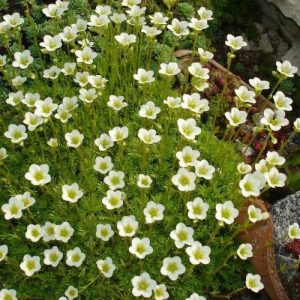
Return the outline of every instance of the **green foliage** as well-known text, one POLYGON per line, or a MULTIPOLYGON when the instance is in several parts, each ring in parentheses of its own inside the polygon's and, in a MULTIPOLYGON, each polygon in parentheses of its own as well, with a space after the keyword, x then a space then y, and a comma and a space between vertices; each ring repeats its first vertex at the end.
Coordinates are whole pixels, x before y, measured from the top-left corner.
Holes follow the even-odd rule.
POLYGON ((186 2, 182 3, 179 3, 176 8, 176 14, 177 14, 185 19, 189 19, 194 15, 195 11, 194 7, 190 4, 186 2))

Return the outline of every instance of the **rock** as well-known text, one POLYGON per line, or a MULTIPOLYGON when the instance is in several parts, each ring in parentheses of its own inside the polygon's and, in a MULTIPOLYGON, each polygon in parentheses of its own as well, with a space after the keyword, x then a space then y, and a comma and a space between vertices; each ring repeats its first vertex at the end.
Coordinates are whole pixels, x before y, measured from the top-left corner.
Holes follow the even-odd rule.
POLYGON ((272 208, 271 213, 273 217, 274 227, 274 239, 276 244, 284 244, 288 239, 288 234, 287 234, 289 226, 294 223, 300 223, 300 190, 294 194, 290 195, 283 199, 275 203, 272 208))
POLYGON ((264 28, 269 29, 276 29, 274 30, 278 29, 278 25, 274 19, 275 18, 265 15, 263 15, 262 20, 262 24, 264 28))
POLYGON ((259 41, 259 46, 260 50, 261 50, 266 53, 272 53, 274 50, 268 35, 267 33, 264 33, 261 37, 259 41))
POLYGON ((289 46, 286 42, 282 41, 277 48, 277 53, 276 53, 278 61, 279 60, 281 60, 288 51, 289 50, 289 46))
POLYGON ((281 255, 277 255, 277 263, 279 271, 281 270, 280 274, 285 282, 289 282, 296 274, 297 273, 297 269, 293 269, 293 267, 297 261, 297 260, 281 255))
POLYGON ((295 42, 290 50, 284 55, 283 60, 287 60, 291 62, 294 66, 298 67, 298 71, 297 73, 300 77, 300 41, 296 41, 298 42, 295 42))
POLYGON ((264 33, 265 30, 262 24, 255 22, 254 21, 254 25, 258 33, 260 34, 264 33))
POLYGON ((268 35, 272 44, 274 48, 277 48, 279 45, 283 40, 279 34, 277 30, 271 29, 268 31, 268 35))

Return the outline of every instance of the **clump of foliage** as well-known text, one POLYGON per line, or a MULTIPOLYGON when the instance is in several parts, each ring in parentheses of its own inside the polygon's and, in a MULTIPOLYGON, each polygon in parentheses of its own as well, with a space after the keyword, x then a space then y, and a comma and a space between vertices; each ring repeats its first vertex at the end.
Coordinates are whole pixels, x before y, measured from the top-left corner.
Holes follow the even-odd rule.
MULTIPOLYGON (((0 296, 5 299, 73 299, 78 296, 82 299, 133 299, 140 296, 158 299, 204 299, 212 295, 229 297, 246 288, 257 292, 263 288, 259 275, 253 275, 247 259, 253 255, 252 246, 238 242, 237 235, 269 216, 253 206, 248 208, 249 220, 235 221, 247 197, 259 196, 261 191, 284 184, 285 178, 275 167, 282 157, 275 154, 266 163, 264 171, 251 173, 252 167, 246 164, 234 140, 239 131, 237 127, 246 121, 246 110, 261 92, 237 91, 236 108, 224 115, 229 123, 222 139, 215 135, 219 118, 223 118, 222 104, 227 86, 227 77, 221 94, 209 101, 199 95, 208 87, 209 71, 205 66, 213 54, 197 48, 202 31, 207 28, 212 12, 203 7, 187 22, 157 14, 150 16, 151 24, 146 27, 145 8, 133 5, 137 0, 114 1, 112 6, 91 5, 86 1, 58 2, 42 7, 33 1, 23 1, 25 16, 19 14, 5 15, 0 30, 3 53, 0 57, 1 83, 1 153, 0 284, 0 296), (181 39, 191 34, 193 43, 188 71, 182 72, 173 54, 181 39), (172 34, 172 44, 165 45, 167 37, 172 34), (210 101, 216 107, 209 117, 210 101), (181 87, 179 76, 186 77, 181 87)), ((242 38, 229 36, 226 43, 231 48, 228 58, 228 71, 235 52, 244 46, 242 38)), ((276 126, 265 116, 265 122, 260 125, 270 127, 266 143, 272 136, 272 125, 276 126)), ((264 155, 262 150, 257 159, 264 155)))

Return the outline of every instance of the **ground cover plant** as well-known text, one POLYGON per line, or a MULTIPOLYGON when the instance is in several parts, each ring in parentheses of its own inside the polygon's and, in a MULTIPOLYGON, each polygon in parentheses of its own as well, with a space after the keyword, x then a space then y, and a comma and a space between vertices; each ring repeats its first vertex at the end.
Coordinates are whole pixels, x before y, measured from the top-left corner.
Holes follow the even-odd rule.
MULTIPOLYGON (((204 66, 214 54, 197 47, 198 38, 208 26, 213 13, 201 6, 189 20, 172 19, 173 2, 169 0, 169 15, 163 15, 158 12, 150 15, 138 0, 113 1, 93 6, 83 1, 58 1, 45 7, 24 0, 24 16, 17 12, 4 15, 0 27, 3 52, 0 57, 1 79, 1 155, 0 282, 0 299, 133 299, 139 298, 163 299, 197 299, 230 297, 245 288, 258 293, 263 287, 260 276, 254 273, 248 260, 253 254, 252 245, 241 243, 236 237, 257 222, 268 219, 268 214, 255 207, 255 201, 248 207, 248 218, 237 224, 236 220, 247 199, 257 197, 268 189, 285 185, 286 176, 278 170, 285 162, 280 152, 264 152, 269 138, 275 143, 273 132, 288 124, 284 111, 290 108, 289 98, 282 96, 275 104, 278 109, 264 109, 263 118, 251 125, 268 131, 265 145, 252 166, 244 163, 247 144, 242 147, 234 142, 240 125, 246 122, 249 109, 263 89, 270 88, 267 83, 256 78, 251 83, 255 91, 242 87, 237 88, 235 102, 229 106, 224 98, 227 87, 227 75, 222 93, 211 99, 204 99, 200 94, 209 87, 209 70, 204 66), (191 63, 183 73, 173 53, 181 39, 190 34, 193 41, 191 63), (228 125, 221 136, 215 132, 219 118, 224 118, 228 125)), ((228 47, 228 71, 236 52, 245 45, 241 37, 228 36, 226 43, 228 47)), ((297 70, 287 62, 277 62, 278 83, 294 74, 297 70)), ((299 226, 295 222, 287 231, 291 239, 299 238, 299 226)), ((295 130, 299 131, 300 119, 295 122, 295 130)), ((269 99, 273 97, 278 84, 271 91, 269 99)))

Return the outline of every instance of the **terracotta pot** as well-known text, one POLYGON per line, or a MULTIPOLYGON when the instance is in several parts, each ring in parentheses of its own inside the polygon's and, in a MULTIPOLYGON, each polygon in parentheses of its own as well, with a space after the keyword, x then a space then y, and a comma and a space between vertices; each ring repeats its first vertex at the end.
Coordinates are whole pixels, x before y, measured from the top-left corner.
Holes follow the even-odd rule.
MULTIPOLYGON (((182 49, 180 50, 175 51, 175 56, 180 59, 182 69, 185 69, 191 62, 191 60, 192 50, 182 49)), ((261 95, 257 97, 257 105, 258 110, 262 107, 267 103, 266 107, 273 107, 273 104, 266 98, 262 95, 261 95)), ((238 81, 239 85, 243 85, 247 87, 249 90, 253 90, 253 89, 250 85, 245 82, 238 76, 229 71, 229 81, 233 79, 233 80, 238 81)), ((225 74, 227 73, 227 70, 220 64, 214 60, 212 59, 206 64, 209 66, 220 71, 225 74)), ((199 57, 198 52, 196 52, 194 57, 194 61, 195 60, 199 61, 199 57)))
MULTIPOLYGON (((247 231, 239 235, 239 237, 243 242, 252 244, 253 248, 253 256, 251 260, 254 269, 256 273, 261 275, 265 290, 271 299, 272 300, 289 300, 289 299, 280 280, 277 269, 274 251, 272 246, 273 240, 273 223, 271 215, 267 220, 257 223, 247 231)), ((241 224, 248 218, 247 207, 252 204, 259 208, 264 212, 268 212, 267 207, 265 202, 261 200, 253 200, 248 202, 246 206, 241 211, 238 217, 237 222, 241 224)))

